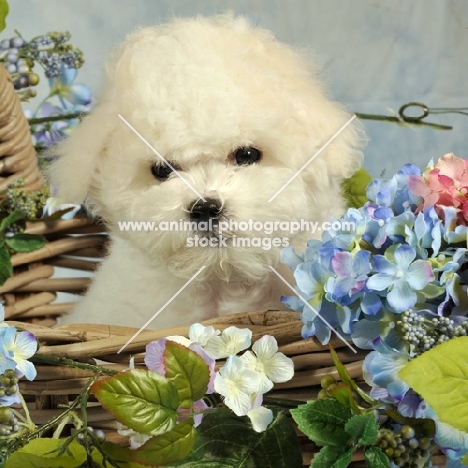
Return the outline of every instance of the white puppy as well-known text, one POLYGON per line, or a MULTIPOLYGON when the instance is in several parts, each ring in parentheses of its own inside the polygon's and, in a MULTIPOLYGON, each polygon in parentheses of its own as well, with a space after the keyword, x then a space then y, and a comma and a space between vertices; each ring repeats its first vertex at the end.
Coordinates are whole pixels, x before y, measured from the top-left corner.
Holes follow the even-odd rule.
POLYGON ((292 293, 269 267, 273 267, 283 276, 288 274, 279 262, 279 252, 287 243, 303 249, 312 232, 289 233, 285 222, 304 220, 322 222, 342 213, 339 183, 356 169, 360 161, 360 132, 354 121, 320 153, 315 155, 350 118, 343 108, 326 97, 305 56, 276 41, 269 32, 250 26, 247 19, 227 16, 178 20, 162 26, 136 30, 119 48, 108 63, 106 84, 101 101, 59 149, 60 156, 51 169, 51 177, 63 202, 87 203, 93 213, 103 218, 108 225, 112 241, 110 250, 86 296, 61 323, 102 323, 138 327, 143 325, 198 273, 151 324, 151 328, 167 328, 235 312, 281 308, 280 295, 292 293), (124 231, 118 224, 123 221, 152 221, 159 231, 124 231), (192 221, 191 229, 174 229, 182 221, 192 221), (204 223, 209 221, 212 229, 206 232, 204 223))

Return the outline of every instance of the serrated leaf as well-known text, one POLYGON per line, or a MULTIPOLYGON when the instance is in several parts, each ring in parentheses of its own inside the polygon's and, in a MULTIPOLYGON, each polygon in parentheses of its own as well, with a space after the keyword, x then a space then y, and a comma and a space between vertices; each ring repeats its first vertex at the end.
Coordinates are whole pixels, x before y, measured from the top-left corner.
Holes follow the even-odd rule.
POLYGON ((0 244, 0 286, 4 284, 7 279, 13 274, 13 267, 11 261, 11 256, 8 250, 4 244, 0 244))
POLYGON ((315 443, 320 446, 331 445, 342 446, 346 445, 350 438, 349 434, 345 430, 345 424, 353 415, 350 409, 335 400, 329 399, 323 399, 312 401, 291 410, 291 414, 299 429, 315 443))
POLYGON ((91 386, 91 391, 106 409, 120 422, 140 433, 151 435, 158 435, 171 430, 175 426, 177 418, 177 410, 179 406, 179 399, 177 391, 173 384, 157 373, 141 369, 133 369, 96 382, 91 386))
POLYGON ((399 378, 403 380, 414 390, 433 408, 440 420, 464 432, 468 432, 468 336, 454 338, 427 351, 409 362, 399 373, 399 378))
POLYGON ((298 437, 290 420, 281 413, 275 413, 275 418, 265 432, 258 433, 253 430, 247 417, 237 417, 229 410, 217 410, 206 415, 201 425, 197 427, 198 437, 192 453, 183 460, 166 466, 170 467, 197 468, 220 468, 231 467, 254 468, 302 468, 302 456, 298 437))
POLYGON ((155 465, 171 463, 181 460, 189 455, 193 448, 198 434, 193 426, 193 421, 186 421, 176 425, 171 431, 150 439, 142 446, 131 453, 130 458, 138 463, 145 465, 155 465))
POLYGON ((166 345, 164 353, 164 358, 166 373, 166 378, 173 383, 179 393, 180 405, 181 408, 191 408, 193 402, 203 398, 208 388, 208 384, 210 379, 210 374, 208 366, 201 356, 184 346, 166 339, 166 345))
POLYGON ((352 378, 344 365, 340 361, 336 352, 329 342, 329 347, 333 362, 342 381, 350 386, 352 390, 358 393, 361 398, 368 403, 372 405, 379 402, 377 402, 366 394, 363 390, 358 387, 356 383, 352 378))
POLYGON ((73 468, 81 466, 86 460, 86 450, 77 441, 73 441, 68 445, 66 453, 60 454, 60 450, 66 439, 59 439, 39 438, 31 441, 23 447, 11 454, 6 463, 4 468, 21 468, 30 467, 53 468, 73 468))
POLYGON ((6 26, 6 18, 8 14, 9 10, 9 8, 8 4, 6 0, 0 0, 0 33, 6 26))
POLYGON ((345 429, 351 437, 355 438, 361 445, 372 445, 376 440, 378 436, 378 426, 374 416, 372 413, 370 413, 363 415, 356 415, 351 418, 345 425, 345 429))
POLYGON ((374 447, 368 447, 365 451, 364 455, 367 468, 391 468, 391 466, 388 458, 382 451, 379 447, 372 446, 374 447))
POLYGON ((19 210, 15 210, 7 216, 1 220, 0 225, 0 231, 3 231, 17 221, 26 219, 27 217, 25 213, 23 211, 19 210))
POLYGON ((12 249, 16 252, 21 252, 25 253, 33 251, 43 247, 47 242, 46 238, 42 235, 22 233, 18 233, 11 237, 5 239, 5 243, 12 249))
POLYGON ((335 399, 340 403, 350 408, 354 414, 361 414, 361 410, 357 405, 354 398, 351 388, 347 383, 340 383, 335 385, 331 388, 327 389, 327 392, 335 399))
POLYGON ((344 447, 340 447, 332 446, 328 445, 323 447, 313 458, 310 467, 313 468, 344 468, 348 467, 352 457, 352 450, 350 449, 344 452, 344 447))

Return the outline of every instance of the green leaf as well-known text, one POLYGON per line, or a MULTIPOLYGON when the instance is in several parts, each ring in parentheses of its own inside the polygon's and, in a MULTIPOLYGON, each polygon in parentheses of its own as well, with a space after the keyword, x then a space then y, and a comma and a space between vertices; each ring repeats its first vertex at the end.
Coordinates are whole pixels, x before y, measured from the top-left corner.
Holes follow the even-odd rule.
POLYGON ((372 178, 363 167, 358 170, 351 177, 342 181, 341 188, 343 196, 347 204, 347 208, 354 208, 363 206, 367 201, 366 188, 372 178))
POLYGON ((382 451, 379 447, 372 446, 367 448, 364 454, 367 468, 391 468, 390 463, 388 458, 382 451))
POLYGON ((171 463, 181 460, 189 455, 193 448, 198 434, 193 426, 193 421, 186 421, 176 425, 171 431, 158 436, 154 437, 149 440, 142 446, 134 451, 131 455, 131 459, 139 463, 146 465, 154 465, 171 463))
POLYGON ((3 231, 17 221, 26 219, 27 217, 25 213, 23 211, 19 210, 15 210, 7 216, 1 220, 0 225, 0 231, 3 231))
POLYGON ((8 250, 3 242, 0 245, 0 286, 4 284, 7 279, 13 274, 13 267, 11 261, 11 256, 8 250))
POLYGON ((18 233, 11 237, 5 239, 5 243, 12 249, 16 252, 30 252, 38 249, 43 247, 47 242, 46 238, 42 235, 34 234, 18 233))
POLYGON ((328 445, 345 446, 348 442, 350 438, 349 434, 344 429, 347 422, 353 415, 350 409, 335 400, 329 399, 312 401, 291 410, 291 414, 299 429, 315 443, 320 446, 328 445))
POLYGON ((0 32, 4 30, 6 26, 6 18, 8 14, 9 10, 9 8, 8 4, 6 0, 0 0, 0 32))
POLYGON ((336 352, 329 342, 329 347, 330 351, 333 361, 341 380, 349 385, 351 389, 358 393, 361 398, 368 403, 372 405, 378 403, 373 399, 366 394, 363 390, 359 388, 348 372, 345 366, 340 361, 336 352))
POLYGON ((354 416, 347 422, 345 426, 345 430, 362 445, 371 445, 377 440, 378 434, 378 426, 374 416, 372 413, 369 413, 364 415, 358 415, 354 416))
POLYGON ((66 468, 73 468, 78 467, 86 461, 86 450, 77 441, 73 441, 68 445, 66 453, 59 453, 66 439, 59 439, 39 438, 31 441, 26 445, 13 453, 8 459, 4 468, 21 468, 30 467, 53 468, 57 467, 66 468))
POLYGON ((210 377, 210 372, 208 366, 201 356, 184 346, 166 339, 166 345, 164 354, 166 374, 166 378, 173 383, 179 393, 180 407, 185 408, 191 408, 193 402, 203 398, 207 390, 210 377))
POLYGON ((141 369, 134 369, 117 374, 112 377, 100 380, 92 385, 91 391, 108 411, 119 421, 137 432, 150 435, 158 435, 170 431, 176 424, 179 401, 177 390, 171 382, 155 372, 141 369))
POLYGON ((413 359, 399 373, 399 377, 403 380, 414 390, 433 408, 440 420, 464 432, 468 432, 468 336, 454 338, 437 346, 413 359))
POLYGON ((249 468, 302 468, 302 456, 299 441, 291 421, 281 413, 276 413, 274 419, 265 432, 258 433, 253 430, 247 417, 237 417, 231 411, 220 409, 207 414, 204 418, 202 424, 197 427, 198 436, 194 449, 190 455, 182 461, 173 463, 166 466, 173 467, 196 468, 232 468, 236 467, 249 468))
POLYGON ((312 468, 344 468, 348 467, 351 461, 352 455, 352 448, 346 451, 342 448, 328 445, 323 447, 314 457, 310 466, 312 468))

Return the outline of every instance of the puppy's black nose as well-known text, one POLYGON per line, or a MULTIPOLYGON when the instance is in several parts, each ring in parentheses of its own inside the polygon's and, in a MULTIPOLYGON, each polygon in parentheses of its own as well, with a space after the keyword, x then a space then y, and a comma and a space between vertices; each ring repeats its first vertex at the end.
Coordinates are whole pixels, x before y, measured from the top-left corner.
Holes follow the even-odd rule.
POLYGON ((206 222, 210 220, 210 219, 214 220, 219 219, 222 209, 222 205, 220 201, 216 199, 208 198, 207 197, 206 201, 198 200, 192 204, 189 208, 190 218, 191 221, 200 222, 206 222))

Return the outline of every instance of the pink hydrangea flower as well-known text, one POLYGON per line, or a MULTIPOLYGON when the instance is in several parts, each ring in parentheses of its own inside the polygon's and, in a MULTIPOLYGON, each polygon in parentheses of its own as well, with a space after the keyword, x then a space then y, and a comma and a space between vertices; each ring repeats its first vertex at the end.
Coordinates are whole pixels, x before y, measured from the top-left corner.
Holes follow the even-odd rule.
POLYGON ((423 198, 423 203, 416 211, 416 213, 432 206, 433 206, 440 218, 444 220, 444 207, 454 207, 457 211, 458 223, 464 225, 468 225, 468 161, 457 157, 452 153, 442 156, 436 164, 421 176, 410 176, 408 180, 408 187, 411 192, 423 198))

